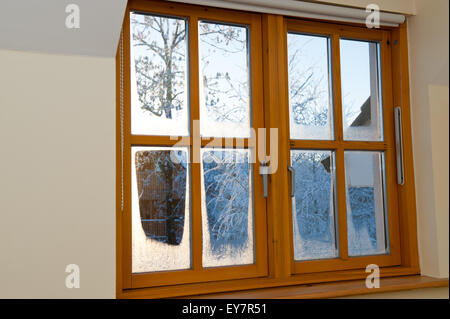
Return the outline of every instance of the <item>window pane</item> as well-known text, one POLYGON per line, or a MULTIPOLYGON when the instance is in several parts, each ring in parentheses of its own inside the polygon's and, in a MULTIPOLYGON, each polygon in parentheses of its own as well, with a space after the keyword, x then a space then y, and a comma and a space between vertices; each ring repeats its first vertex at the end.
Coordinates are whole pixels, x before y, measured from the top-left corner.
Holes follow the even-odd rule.
POLYGON ((189 177, 187 161, 188 157, 188 148, 132 147, 132 271, 136 273, 141 272, 186 269, 190 268, 191 264, 190 231, 189 201, 189 177))
POLYGON ((149 135, 163 135, 184 136, 188 135, 187 62, 186 21, 182 19, 131 13, 130 18, 131 23, 130 32, 131 45, 130 49, 131 63, 131 126, 132 134, 149 135))
POLYGON ((250 137, 250 82, 248 36, 248 27, 203 22, 199 22, 200 77, 200 131, 202 136, 213 137, 250 137))
POLYGON ((342 96, 343 110, 344 140, 356 140, 379 141, 383 140, 382 114, 381 97, 379 43, 348 40, 340 40, 342 96))
POLYGON ((288 33, 288 67, 289 89, 290 119, 290 135, 291 139, 313 139, 326 140, 333 139, 333 128, 332 119, 330 67, 329 38, 323 37, 288 33))
POLYGON ((202 213, 203 245, 203 267, 250 264, 254 264, 253 204, 252 199, 252 177, 249 150, 224 150, 202 149, 202 213))
POLYGON ((384 154, 381 152, 368 152, 346 151, 345 156, 346 178, 347 213, 348 235, 348 250, 349 256, 355 256, 381 254, 388 253, 387 235, 385 194, 384 175, 384 154))
POLYGON ((330 151, 309 151, 291 150, 291 164, 295 171, 295 196, 292 200, 294 244, 294 256, 295 260, 308 260, 315 259, 332 258, 337 256, 336 234, 335 227, 335 174, 334 153, 330 151))

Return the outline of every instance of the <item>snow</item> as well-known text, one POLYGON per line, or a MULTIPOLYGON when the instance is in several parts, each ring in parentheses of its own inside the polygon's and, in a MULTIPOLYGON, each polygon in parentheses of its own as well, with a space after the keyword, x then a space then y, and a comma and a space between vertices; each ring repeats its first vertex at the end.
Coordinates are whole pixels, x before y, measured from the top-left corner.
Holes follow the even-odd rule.
POLYGON ((337 252, 335 243, 334 190, 334 168, 331 164, 330 173, 326 170, 322 161, 334 155, 329 151, 305 151, 293 150, 291 153, 292 164, 296 173, 295 183, 296 189, 292 204, 293 209, 294 253, 295 260, 305 260, 331 258, 337 256, 337 252))
POLYGON ((249 161, 250 157, 249 150, 224 150, 202 149, 202 216, 203 238, 203 267, 213 267, 229 265, 241 265, 254 263, 253 214, 251 172, 249 161))

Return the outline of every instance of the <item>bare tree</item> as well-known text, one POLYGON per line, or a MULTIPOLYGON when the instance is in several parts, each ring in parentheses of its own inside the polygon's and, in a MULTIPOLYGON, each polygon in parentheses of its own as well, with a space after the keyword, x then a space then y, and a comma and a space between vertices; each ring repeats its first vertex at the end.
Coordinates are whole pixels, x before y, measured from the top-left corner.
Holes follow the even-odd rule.
POLYGON ((247 43, 247 29, 244 27, 227 25, 212 23, 200 23, 199 28, 200 54, 202 73, 201 71, 202 78, 204 101, 209 121, 223 123, 241 123, 248 117, 249 97, 249 79, 247 43), (223 61, 221 66, 214 65, 218 61, 223 61))
POLYGON ((133 42, 135 53, 135 62, 138 96, 144 110, 148 111, 159 117, 164 116, 169 119, 173 118, 172 109, 180 110, 183 106, 185 102, 185 92, 184 87, 186 79, 186 29, 184 20, 137 14, 133 14, 131 19, 133 42))
MULTIPOLYGON (((131 20, 137 87, 139 100, 143 109, 158 117, 173 118, 173 110, 181 110, 184 106, 187 98, 186 85, 188 81, 187 72, 186 21, 180 19, 138 14, 133 14, 131 20)), ((203 78, 203 85, 208 91, 205 101, 208 109, 214 116, 214 120, 219 121, 241 122, 242 105, 246 106, 245 93, 248 88, 247 81, 237 81, 231 78, 227 72, 211 74, 205 71, 210 65, 208 53, 202 56, 203 78), (236 100, 244 103, 237 102, 233 105, 224 107, 220 100, 236 100)), ((227 25, 211 23, 200 23, 199 30, 199 39, 204 45, 209 47, 210 54, 217 52, 227 54, 239 53, 246 49, 246 43, 242 35, 243 28, 227 25)))
POLYGON ((307 40, 302 48, 294 47, 291 43, 291 48, 289 48, 288 64, 289 84, 289 99, 293 115, 294 123, 299 124, 313 126, 324 126, 327 124, 329 109, 328 101, 329 95, 327 79, 322 76, 318 76, 317 65, 303 58, 303 51, 311 40, 307 40))

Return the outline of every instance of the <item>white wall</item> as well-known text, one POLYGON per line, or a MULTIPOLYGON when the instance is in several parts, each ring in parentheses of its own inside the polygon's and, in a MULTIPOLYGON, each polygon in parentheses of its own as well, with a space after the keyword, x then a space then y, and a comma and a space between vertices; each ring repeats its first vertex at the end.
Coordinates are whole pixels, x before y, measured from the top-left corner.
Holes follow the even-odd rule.
POLYGON ((61 298, 82 297, 115 298, 115 60, 111 58, 98 58, 29 53, 14 51, 0 50, 0 207, 1 211, 0 232, 0 298, 61 298), (81 289, 67 289, 65 285, 65 266, 72 263, 79 264, 81 272, 81 289))
POLYGON ((438 277, 448 277, 449 271, 449 155, 449 15, 449 0, 416 0, 416 16, 408 18, 408 23, 411 83, 411 98, 415 171, 421 269, 423 274, 438 277))

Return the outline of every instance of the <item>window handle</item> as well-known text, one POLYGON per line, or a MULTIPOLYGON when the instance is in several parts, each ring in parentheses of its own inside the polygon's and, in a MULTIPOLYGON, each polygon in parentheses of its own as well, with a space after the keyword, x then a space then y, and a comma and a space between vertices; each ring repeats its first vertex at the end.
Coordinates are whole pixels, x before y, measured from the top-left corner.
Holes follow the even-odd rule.
POLYGON ((290 196, 293 197, 295 196, 295 170, 292 166, 288 165, 288 170, 290 173, 290 196))
POLYGON ((395 139, 396 151, 397 173, 397 181, 399 185, 404 185, 404 172, 403 153, 403 149, 402 126, 402 121, 401 108, 397 106, 394 110, 395 124, 395 139))
POLYGON ((263 161, 261 162, 260 163, 260 175, 262 175, 263 179, 263 194, 264 198, 267 198, 268 196, 268 181, 269 167, 267 162, 263 161))

